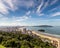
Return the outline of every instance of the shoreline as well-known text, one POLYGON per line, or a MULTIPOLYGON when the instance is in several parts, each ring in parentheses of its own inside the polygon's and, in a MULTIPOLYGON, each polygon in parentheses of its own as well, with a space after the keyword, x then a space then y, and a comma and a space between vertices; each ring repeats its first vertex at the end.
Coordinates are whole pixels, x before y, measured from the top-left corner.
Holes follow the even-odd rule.
POLYGON ((49 34, 49 33, 44 33, 44 32, 37 32, 37 31, 32 31, 33 34, 37 35, 37 36, 40 36, 44 41, 48 41, 53 44, 54 46, 56 46, 57 48, 60 48, 60 36, 59 35, 49 34), (44 37, 45 39, 43 39, 44 37), (59 36, 59 37, 58 36, 59 36), (50 40, 50 41, 49 40, 50 40))
POLYGON ((60 35, 52 34, 43 32, 35 31, 39 34, 40 34, 52 37, 59 38, 60 38, 60 35))

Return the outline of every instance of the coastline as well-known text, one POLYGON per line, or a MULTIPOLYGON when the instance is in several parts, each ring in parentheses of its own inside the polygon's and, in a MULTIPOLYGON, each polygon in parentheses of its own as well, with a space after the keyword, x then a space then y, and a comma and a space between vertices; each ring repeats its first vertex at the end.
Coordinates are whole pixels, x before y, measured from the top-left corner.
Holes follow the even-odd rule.
POLYGON ((59 38, 60 40, 60 35, 52 34, 43 32, 35 31, 39 34, 40 34, 52 37, 59 38))
POLYGON ((44 40, 42 41, 47 41, 51 43, 58 48, 60 48, 60 36, 59 35, 55 35, 47 33, 42 32, 32 31, 32 33, 42 38, 44 40))

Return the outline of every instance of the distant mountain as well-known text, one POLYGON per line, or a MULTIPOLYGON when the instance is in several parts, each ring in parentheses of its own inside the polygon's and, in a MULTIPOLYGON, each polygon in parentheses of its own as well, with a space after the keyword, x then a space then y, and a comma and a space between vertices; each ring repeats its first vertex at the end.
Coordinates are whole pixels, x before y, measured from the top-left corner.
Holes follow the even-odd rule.
POLYGON ((37 25, 39 26, 34 26, 37 27, 54 27, 50 25, 37 25))

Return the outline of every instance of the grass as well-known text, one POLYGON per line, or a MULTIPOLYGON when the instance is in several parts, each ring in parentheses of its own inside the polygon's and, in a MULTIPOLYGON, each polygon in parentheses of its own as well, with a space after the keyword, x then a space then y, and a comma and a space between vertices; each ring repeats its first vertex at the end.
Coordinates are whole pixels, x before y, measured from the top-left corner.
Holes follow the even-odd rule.
POLYGON ((0 47, 1 48, 7 48, 1 45, 0 46, 0 47))

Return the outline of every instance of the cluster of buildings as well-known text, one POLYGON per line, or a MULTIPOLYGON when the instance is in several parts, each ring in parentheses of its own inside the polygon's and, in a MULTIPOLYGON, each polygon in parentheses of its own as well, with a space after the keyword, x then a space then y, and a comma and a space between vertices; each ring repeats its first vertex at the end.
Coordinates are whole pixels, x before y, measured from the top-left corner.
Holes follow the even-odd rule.
POLYGON ((1 31, 9 32, 16 31, 17 27, 1 27, 0 30, 1 31))
POLYGON ((27 29, 24 27, 2 27, 4 28, 0 28, 0 31, 9 32, 18 32, 16 33, 20 32, 24 34, 28 34, 31 35, 32 33, 32 31, 27 29))

